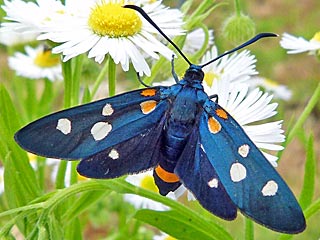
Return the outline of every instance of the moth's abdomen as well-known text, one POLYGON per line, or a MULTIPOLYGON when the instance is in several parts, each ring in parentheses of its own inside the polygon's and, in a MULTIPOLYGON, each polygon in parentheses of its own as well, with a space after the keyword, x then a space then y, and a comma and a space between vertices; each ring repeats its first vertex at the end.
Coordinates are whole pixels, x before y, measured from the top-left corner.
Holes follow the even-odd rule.
POLYGON ((161 157, 158 165, 154 171, 154 176, 155 182, 159 189, 160 194, 165 195, 172 191, 176 190, 181 184, 179 177, 174 173, 175 171, 176 165, 185 147, 195 123, 195 117, 197 116, 198 110, 196 94, 196 89, 185 87, 173 101, 172 107, 169 118, 165 124, 163 137, 161 144, 161 157))

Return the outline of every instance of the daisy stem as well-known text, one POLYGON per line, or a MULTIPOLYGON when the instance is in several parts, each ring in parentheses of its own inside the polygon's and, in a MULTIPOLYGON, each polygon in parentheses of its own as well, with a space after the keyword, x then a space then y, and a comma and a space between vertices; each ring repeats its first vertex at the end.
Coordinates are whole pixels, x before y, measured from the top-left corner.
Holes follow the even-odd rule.
POLYGON ((38 182, 39 186, 42 191, 44 191, 45 175, 46 159, 41 157, 37 157, 36 162, 37 160, 37 173, 39 181, 38 182))
POLYGON ((73 106, 79 104, 80 83, 82 68, 84 56, 83 54, 78 56, 77 56, 74 61, 75 62, 72 74, 72 89, 71 102, 71 106, 73 106))
POLYGON ((108 71, 109 67, 109 58, 108 58, 105 63, 98 76, 96 80, 95 81, 94 85, 92 89, 91 95, 93 98, 96 93, 100 85, 104 79, 108 71))
POLYGON ((62 63, 62 68, 64 79, 64 108, 68 108, 71 106, 72 88, 72 60, 69 60, 69 61, 62 63))
POLYGON ((253 240, 254 238, 254 224, 252 220, 247 218, 245 218, 245 238, 243 239, 249 240, 253 240))
MULTIPOLYGON (((73 69, 72 80, 72 87, 71 102, 71 106, 78 105, 79 103, 80 86, 80 82, 84 57, 84 55, 83 54, 78 56, 74 59, 74 63, 75 62, 73 69)), ((79 162, 73 162, 71 163, 70 180, 70 185, 71 185, 77 182, 77 174, 76 167, 78 163, 79 162)))
POLYGON ((289 133, 287 138, 286 145, 287 145, 291 142, 294 137, 302 127, 306 120, 317 103, 320 99, 320 83, 319 83, 316 89, 303 112, 302 113, 296 123, 293 127, 289 133))
POLYGON ((56 189, 61 189, 65 187, 64 181, 65 177, 65 175, 67 167, 67 161, 61 161, 59 164, 58 170, 56 178, 56 183, 55 185, 56 189))
MULTIPOLYGON (((68 60, 70 61, 64 62, 62 64, 62 70, 64 78, 64 108, 68 108, 71 106, 72 100, 71 102, 72 96, 72 60, 68 60)), ((59 164, 55 185, 56 189, 60 189, 65 187, 64 180, 67 167, 67 162, 62 160, 59 164)))
POLYGON ((204 24, 200 24, 200 26, 199 26, 204 32, 205 36, 204 43, 203 43, 201 48, 193 55, 192 59, 196 59, 195 60, 199 59, 203 56, 204 56, 205 53, 208 47, 209 39, 209 32, 207 26, 204 24))
POLYGON ((236 13, 238 17, 241 15, 241 8, 239 0, 235 0, 235 7, 236 13))
POLYGON ((116 65, 112 58, 110 56, 109 61, 108 77, 109 91, 109 96, 113 96, 115 95, 116 87, 116 65))

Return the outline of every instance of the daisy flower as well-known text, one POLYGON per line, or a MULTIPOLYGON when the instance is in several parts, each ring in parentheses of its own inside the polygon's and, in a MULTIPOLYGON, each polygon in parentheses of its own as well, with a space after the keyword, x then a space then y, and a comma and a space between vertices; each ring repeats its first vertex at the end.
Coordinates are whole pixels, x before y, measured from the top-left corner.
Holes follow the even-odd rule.
MULTIPOLYGON (((217 87, 219 84, 213 84, 215 81, 218 82, 223 79, 226 78, 231 82, 243 83, 249 80, 251 76, 255 75, 258 73, 255 68, 256 59, 254 55, 251 55, 249 51, 245 50, 239 53, 236 52, 230 55, 224 57, 203 68, 203 70, 206 74, 205 75, 204 82, 206 82, 208 86, 217 87)), ((218 56, 218 51, 216 46, 213 46, 205 55, 202 59, 202 63, 210 61, 218 56)))
POLYGON ((88 51, 88 58, 94 58, 96 62, 101 63, 104 59, 106 54, 110 55, 116 64, 120 63, 124 71, 128 71, 130 62, 132 63, 135 70, 141 75, 145 74, 149 76, 151 72, 144 55, 157 59, 159 58, 158 53, 171 60, 173 52, 156 38, 156 30, 138 13, 131 9, 121 7, 128 3, 137 5, 142 7, 147 14, 153 19, 164 32, 170 36, 180 34, 182 34, 182 13, 177 10, 165 8, 159 0, 152 3, 139 0, 130 1, 124 0, 93 0, 89 1, 84 1, 80 4, 75 1, 69 3, 68 8, 72 8, 72 3, 78 7, 78 11, 71 15, 65 15, 55 22, 43 29, 43 33, 38 39, 42 40, 47 39, 61 44, 53 49, 53 53, 62 53, 65 61, 88 51))
POLYGON ((3 18, 8 21, 1 24, 1 32, 15 32, 18 34, 32 33, 38 35, 41 33, 43 27, 50 23, 56 18, 59 18, 65 11, 65 6, 58 0, 38 0, 34 2, 18 0, 11 0, 13 1, 4 0, 4 4, 1 8, 6 12, 6 16, 3 18))
MULTIPOLYGON (((233 83, 237 82, 239 84, 247 82, 251 79, 250 78, 258 73, 255 68, 256 59, 254 55, 251 55, 249 51, 245 50, 244 51, 230 55, 224 57, 219 60, 214 62, 209 65, 204 67, 203 70, 205 73, 204 81, 204 85, 205 91, 212 91, 211 87, 217 88, 220 81, 218 81, 226 78, 233 83)), ((216 46, 213 46, 204 56, 200 62, 205 63, 217 57, 218 55, 218 50, 216 46)), ((171 78, 161 82, 154 83, 155 86, 170 86, 176 82, 171 78)))
POLYGON ((295 54, 304 52, 308 52, 310 54, 315 55, 319 52, 320 48, 320 32, 317 32, 313 37, 311 40, 307 40, 302 37, 296 37, 287 33, 284 33, 280 42, 280 45, 285 49, 286 49, 288 54, 295 54))
POLYGON ((34 170, 37 170, 38 166, 37 165, 37 155, 27 152, 27 157, 28 155, 29 162, 31 166, 34 170))
POLYGON ((174 191, 174 195, 176 199, 180 198, 186 191, 187 193, 187 200, 189 201, 193 201, 197 200, 196 198, 191 191, 189 191, 182 183, 181 186, 174 191))
POLYGON ((255 87, 260 86, 264 88, 267 92, 271 92, 274 96, 275 98, 280 99, 287 101, 292 97, 292 91, 285 85, 280 84, 270 79, 263 77, 257 76, 255 76, 250 79, 250 87, 255 87))
MULTIPOLYGON (((182 51, 186 53, 193 54, 197 52, 197 51, 201 49, 205 42, 205 33, 203 29, 201 28, 199 28, 187 34, 184 46, 183 47, 182 51)), ((208 46, 210 46, 214 43, 214 39, 213 30, 209 30, 208 33, 209 33, 208 46)))
POLYGON ((17 75, 32 79, 37 79, 46 78, 52 81, 59 80, 63 79, 62 75, 62 71, 59 56, 55 55, 52 55, 51 51, 46 49, 42 46, 35 48, 29 46, 25 46, 25 53, 16 52, 13 56, 9 57, 8 62, 11 69, 15 70, 17 75))
MULTIPOLYGON (((153 176, 153 170, 149 170, 138 174, 130 175, 126 178, 126 181, 134 185, 154 192, 158 192, 158 189, 154 181, 153 176)), ((145 208, 160 211, 168 210, 170 208, 160 203, 152 200, 133 194, 125 194, 124 196, 124 200, 132 204, 136 209, 145 208)), ((166 196, 173 199, 175 199, 174 194, 170 193, 166 196)))
POLYGON ((7 46, 13 46, 18 44, 22 44, 36 40, 37 34, 28 32, 20 33, 12 31, 1 31, 1 28, 0 30, 0 43, 7 46))
POLYGON ((176 238, 172 237, 169 235, 165 233, 161 232, 161 234, 159 235, 155 235, 153 238, 153 240, 176 240, 176 238))

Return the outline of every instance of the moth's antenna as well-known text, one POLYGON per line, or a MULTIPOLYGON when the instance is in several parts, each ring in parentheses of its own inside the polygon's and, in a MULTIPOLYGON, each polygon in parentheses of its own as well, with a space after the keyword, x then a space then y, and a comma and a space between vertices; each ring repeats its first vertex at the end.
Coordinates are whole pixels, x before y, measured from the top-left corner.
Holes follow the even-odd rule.
POLYGON ((159 28, 156 24, 147 14, 143 9, 135 5, 126 5, 122 6, 125 8, 129 8, 134 10, 140 13, 155 29, 171 44, 179 53, 186 61, 189 65, 193 65, 192 64, 189 60, 183 53, 175 43, 159 28))
POLYGON ((224 57, 224 56, 232 53, 249 45, 263 38, 270 37, 276 37, 279 35, 272 33, 260 33, 246 42, 235 48, 222 54, 206 63, 199 66, 202 68, 221 58, 224 57))

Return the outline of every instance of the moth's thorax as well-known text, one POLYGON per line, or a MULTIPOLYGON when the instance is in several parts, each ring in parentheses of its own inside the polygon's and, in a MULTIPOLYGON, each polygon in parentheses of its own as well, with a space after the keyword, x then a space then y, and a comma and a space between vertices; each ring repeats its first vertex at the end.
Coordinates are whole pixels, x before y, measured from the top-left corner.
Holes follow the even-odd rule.
POLYGON ((200 66, 195 65, 191 65, 184 75, 183 79, 190 84, 196 84, 194 83, 201 84, 202 82, 204 77, 204 73, 201 68, 200 66))
POLYGON ((197 95, 197 93, 198 89, 191 87, 187 85, 184 85, 179 94, 173 99, 170 112, 170 116, 168 120, 172 121, 176 124, 180 125, 193 124, 194 121, 197 114, 199 110, 197 95))

